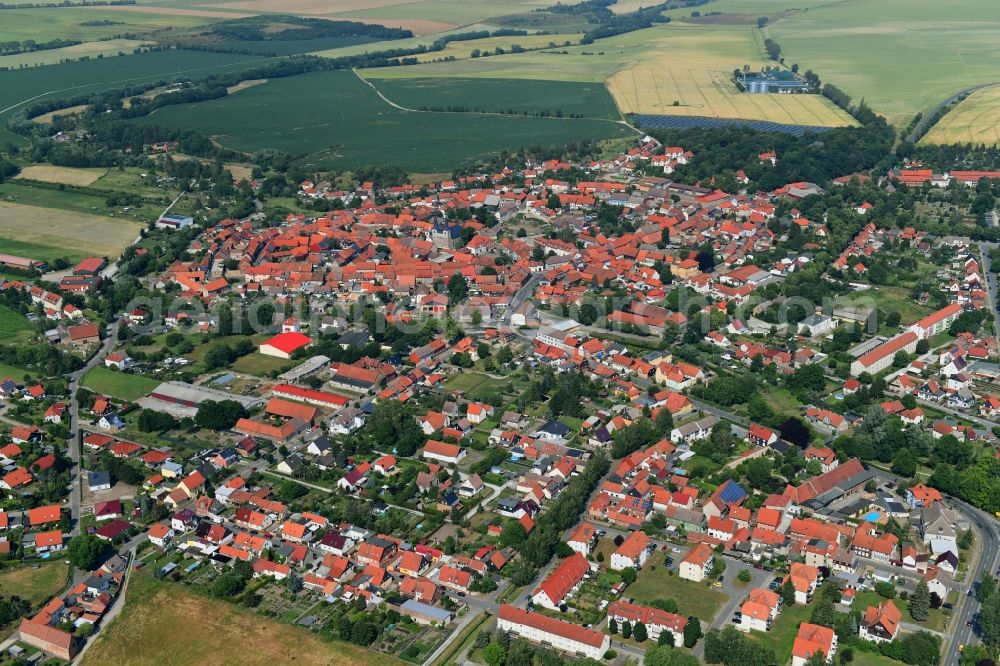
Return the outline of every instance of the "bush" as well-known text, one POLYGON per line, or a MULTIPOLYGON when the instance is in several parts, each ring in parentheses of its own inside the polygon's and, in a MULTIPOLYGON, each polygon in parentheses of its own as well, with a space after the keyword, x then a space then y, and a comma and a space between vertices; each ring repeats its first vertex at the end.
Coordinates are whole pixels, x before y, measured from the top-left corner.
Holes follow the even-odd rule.
POLYGON ((616 658, 618 654, 615 650, 609 649, 604 653, 603 658, 606 660, 612 660, 616 658))
POLYGON ((896 591, 895 587, 892 583, 880 581, 874 585, 874 591, 882 597, 886 599, 894 599, 896 596, 896 591))

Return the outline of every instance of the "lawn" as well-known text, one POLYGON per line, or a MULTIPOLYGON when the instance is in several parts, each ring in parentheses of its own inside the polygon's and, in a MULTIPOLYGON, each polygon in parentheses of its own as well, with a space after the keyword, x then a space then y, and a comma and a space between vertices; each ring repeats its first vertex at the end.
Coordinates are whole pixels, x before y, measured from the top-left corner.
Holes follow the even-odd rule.
POLYGON ((34 326, 25 317, 6 306, 0 304, 0 343, 12 344, 25 341, 31 338, 34 330, 34 326))
POLYGON ((68 565, 61 559, 54 562, 38 565, 25 565, 12 569, 0 572, 0 588, 4 595, 19 596, 29 601, 33 607, 39 607, 67 586, 68 565))
POLYGON ((298 361, 287 360, 268 356, 255 352, 242 357, 235 361, 231 367, 235 371, 246 374, 257 376, 264 376, 276 371, 280 373, 296 365, 298 361))
POLYGON ((133 573, 129 581, 123 612, 109 625, 104 628, 81 662, 86 666, 109 664, 135 665, 142 664, 230 664, 265 665, 288 662, 292 654, 295 664, 339 666, 361 663, 378 666, 400 663, 391 657, 370 652, 346 643, 324 641, 308 631, 266 618, 232 604, 199 595, 178 584, 161 583, 144 574, 133 573))
POLYGON ((798 414, 798 407, 802 404, 786 389, 769 389, 765 395, 765 399, 772 410, 781 415, 793 415, 798 414))
POLYGON ((469 372, 463 372, 460 374, 454 374, 446 380, 445 385, 449 391, 461 391, 468 394, 476 390, 485 384, 494 381, 490 377, 484 374, 469 372))
POLYGON ((439 78, 421 79, 384 79, 376 81, 378 89, 388 98, 399 105, 413 109, 461 108, 469 110, 493 112, 506 112, 510 110, 532 114, 547 112, 553 114, 578 115, 590 118, 621 120, 613 99, 603 85, 595 83, 556 81, 528 81, 515 79, 439 78))
MULTIPOLYGON (((892 601, 902 613, 904 622, 926 627, 933 631, 943 632, 948 624, 949 618, 942 609, 931 609, 928 619, 922 622, 916 622, 910 613, 908 601, 897 598, 892 601)), ((863 613, 868 606, 876 606, 885 600, 874 592, 863 591, 858 593, 852 606, 863 613)))
POLYGON ((148 394, 161 383, 159 380, 139 375, 123 373, 99 365, 84 376, 82 384, 87 388, 95 392, 124 400, 133 401, 148 394))
POLYGON ((505 149, 514 150, 538 145, 553 146, 583 139, 614 139, 632 136, 632 129, 607 121, 561 118, 516 117, 492 115, 408 112, 395 109, 383 101, 367 83, 348 71, 327 71, 272 80, 221 99, 160 109, 155 115, 137 121, 198 131, 233 149, 248 152, 271 148, 295 155, 304 167, 345 168, 387 163, 421 171, 447 170, 474 162, 505 149))
POLYGON ((966 143, 992 145, 1000 145, 1000 87, 994 86, 977 91, 959 103, 934 125, 920 141, 921 144, 945 144, 966 143))
POLYGON ((0 364, 0 379, 14 379, 19 380, 23 379, 25 375, 34 376, 38 374, 27 369, 5 364, 0 364))
MULTIPOLYGON (((628 587, 623 596, 635 598, 637 604, 647 604, 656 598, 672 598, 676 600, 681 615, 688 616, 693 615, 706 622, 711 622, 727 599, 725 594, 709 586, 705 582, 697 583, 679 578, 676 574, 670 576, 666 567, 662 566, 665 555, 661 550, 654 554, 638 574, 636 582, 628 587), (650 570, 653 565, 656 569, 650 570)), ((674 555, 675 562, 679 562, 681 555, 674 555)))
POLYGON ((1000 55, 995 38, 1000 28, 1000 13, 995 0, 966 0, 958 13, 952 5, 934 0, 881 0, 877 2, 834 2, 793 14, 769 24, 766 30, 781 46, 787 63, 795 62, 816 72, 822 79, 833 83, 856 99, 864 98, 871 107, 898 125, 904 125, 918 112, 927 112, 935 103, 968 86, 1000 80, 1000 55))
POLYGON ((778 664, 785 664, 790 661, 792 648, 797 635, 799 625, 804 622, 809 622, 813 610, 812 605, 795 604, 791 606, 785 606, 774 622, 770 632, 761 632, 751 631, 748 636, 775 652, 778 664))
POLYGON ((918 304, 910 296, 910 290, 897 287, 878 286, 869 291, 861 292, 861 296, 873 299, 873 303, 887 312, 898 311, 901 316, 901 325, 905 327, 932 312, 932 308, 918 304))

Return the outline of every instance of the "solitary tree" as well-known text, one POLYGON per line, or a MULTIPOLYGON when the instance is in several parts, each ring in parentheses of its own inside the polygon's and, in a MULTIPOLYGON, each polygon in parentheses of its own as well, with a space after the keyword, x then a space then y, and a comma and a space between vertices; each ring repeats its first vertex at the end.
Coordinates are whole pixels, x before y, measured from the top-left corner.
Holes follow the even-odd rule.
POLYGON ((929 614, 930 602, 930 595, 927 583, 922 580, 917 584, 914 593, 910 596, 909 603, 910 613, 914 620, 921 621, 926 620, 929 614))
POLYGON ((795 589, 793 584, 790 579, 784 582, 780 588, 780 595, 785 605, 789 606, 795 604, 795 589))
POLYGON ((688 622, 685 626, 683 633, 684 641, 684 646, 689 648, 694 646, 703 635, 701 627, 700 620, 696 617, 693 616, 689 618, 688 622))
POLYGON ((643 622, 637 622, 633 630, 633 635, 636 641, 641 643, 645 641, 648 637, 647 630, 643 622))

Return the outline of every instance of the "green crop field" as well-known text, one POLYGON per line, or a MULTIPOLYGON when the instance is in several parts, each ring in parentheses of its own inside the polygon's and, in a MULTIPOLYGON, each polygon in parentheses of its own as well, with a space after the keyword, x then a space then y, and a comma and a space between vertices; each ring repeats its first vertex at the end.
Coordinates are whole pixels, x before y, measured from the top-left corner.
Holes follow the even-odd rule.
MULTIPOLYGON (((361 46, 372 44, 374 40, 367 37, 323 37, 314 39, 224 42, 213 44, 216 48, 229 48, 261 54, 288 55, 361 46)), ((379 48, 392 48, 392 41, 379 42, 379 48)))
POLYGON ((557 110, 568 116, 577 115, 584 117, 621 120, 613 99, 602 84, 555 81, 529 81, 513 79, 432 78, 428 79, 385 79, 377 81, 377 88, 392 102, 411 109, 461 107, 472 110, 493 111, 506 111, 510 109, 532 113, 547 111, 554 114, 557 110))
POLYGON ((131 54, 134 49, 149 43, 141 40, 123 39, 111 39, 102 41, 88 42, 66 47, 4 56, 0 56, 0 68, 8 68, 33 67, 58 64, 67 60, 78 60, 82 58, 106 58, 115 56, 131 54))
POLYGON ((0 29, 0 41, 21 41, 30 39, 41 42, 57 39, 68 39, 86 42, 113 37, 126 33, 143 34, 170 27, 190 27, 208 23, 211 19, 197 17, 142 11, 133 11, 125 7, 61 7, 49 8, 4 9, 0 29))
POLYGON ((5 124, 13 112, 35 100, 54 97, 68 97, 78 94, 118 88, 127 84, 186 76, 192 79, 224 72, 246 69, 266 59, 258 56, 192 51, 175 50, 145 53, 107 59, 100 59, 0 72, 0 142, 20 139, 6 130, 5 124))
MULTIPOLYGON (((702 15, 694 21, 731 23, 740 22, 751 22, 756 24, 757 18, 762 16, 772 18, 776 17, 784 12, 810 10, 815 7, 850 2, 850 0, 712 0, 708 4, 690 7, 681 7, 665 11, 664 14, 674 19, 688 19, 694 11, 702 15), (713 15, 720 12, 721 16, 713 15)), ((617 5, 641 5, 655 4, 648 0, 618 0, 617 5)))
POLYGON ((1000 33, 1000 4, 992 0, 965 0, 960 7, 934 0, 879 0, 875 2, 848 2, 832 3, 788 16, 768 25, 767 32, 780 44, 787 63, 798 62, 803 69, 812 69, 824 80, 832 82, 856 99, 864 98, 874 109, 898 125, 905 125, 916 112, 927 110, 950 95, 974 84, 1000 81, 1000 50, 996 45, 996 35, 1000 33))
POLYGON ((349 71, 311 73, 267 82, 219 100, 164 108, 142 121, 197 130, 234 149, 251 152, 270 147, 297 156, 304 165, 337 168, 348 168, 372 164, 394 164, 423 172, 450 169, 460 163, 474 161, 501 150, 542 145, 558 145, 585 138, 598 139, 624 138, 634 133, 626 126, 608 121, 486 115, 406 112, 392 107, 378 97, 372 88, 349 71))

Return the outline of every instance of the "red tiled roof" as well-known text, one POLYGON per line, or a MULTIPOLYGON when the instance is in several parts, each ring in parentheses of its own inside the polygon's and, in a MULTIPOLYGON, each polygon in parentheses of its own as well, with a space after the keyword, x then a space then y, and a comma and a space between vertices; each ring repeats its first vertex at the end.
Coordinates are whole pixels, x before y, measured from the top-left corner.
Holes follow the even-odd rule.
POLYGON ((596 631, 586 629, 579 625, 567 622, 505 604, 500 606, 498 617, 503 620, 537 629, 546 633, 554 634, 573 641, 596 647, 603 645, 605 638, 604 634, 596 631))

